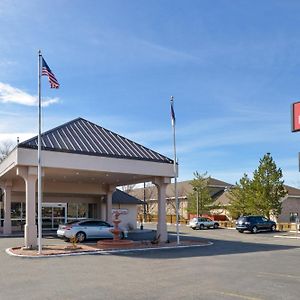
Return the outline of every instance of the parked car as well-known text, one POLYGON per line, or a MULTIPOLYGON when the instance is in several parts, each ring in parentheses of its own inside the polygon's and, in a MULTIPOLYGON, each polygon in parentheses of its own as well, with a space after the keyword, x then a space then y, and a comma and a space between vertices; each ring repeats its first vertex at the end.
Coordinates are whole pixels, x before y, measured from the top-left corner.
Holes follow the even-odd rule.
POLYGON ((196 229, 213 228, 216 229, 219 227, 219 223, 208 218, 204 217, 197 217, 199 218, 194 218, 189 221, 189 226, 193 229, 195 230, 196 229))
POLYGON ((276 229, 276 224, 275 222, 268 219, 263 216, 241 216, 236 222, 236 228, 241 234, 245 231, 249 231, 253 233, 257 233, 259 231, 275 231, 276 229))
MULTIPOLYGON (((113 238, 113 235, 111 231, 114 227, 112 225, 104 221, 98 220, 92 220, 82 220, 72 221, 63 225, 59 225, 57 232, 57 236, 66 240, 69 240, 72 236, 76 237, 78 242, 82 242, 87 239, 98 238, 113 238)), ((123 238, 125 237, 125 233, 123 229, 121 229, 120 237, 123 238)))

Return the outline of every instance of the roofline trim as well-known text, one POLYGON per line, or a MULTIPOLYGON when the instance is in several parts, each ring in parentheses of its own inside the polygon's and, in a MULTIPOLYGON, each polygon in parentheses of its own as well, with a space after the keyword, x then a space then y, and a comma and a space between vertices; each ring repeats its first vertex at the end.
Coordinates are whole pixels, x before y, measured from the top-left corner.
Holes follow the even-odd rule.
MULTIPOLYGON (((122 159, 126 159, 140 161, 145 161, 156 162, 160 163, 173 164, 173 160, 167 161, 162 161, 164 160, 142 158, 114 155, 94 153, 82 151, 62 150, 55 149, 42 146, 43 147, 41 147, 43 151, 47 151, 63 153, 75 154, 80 155, 93 156, 111 158, 122 159)), ((20 144, 16 147, 19 148, 33 150, 37 150, 37 146, 20 145, 20 144)))

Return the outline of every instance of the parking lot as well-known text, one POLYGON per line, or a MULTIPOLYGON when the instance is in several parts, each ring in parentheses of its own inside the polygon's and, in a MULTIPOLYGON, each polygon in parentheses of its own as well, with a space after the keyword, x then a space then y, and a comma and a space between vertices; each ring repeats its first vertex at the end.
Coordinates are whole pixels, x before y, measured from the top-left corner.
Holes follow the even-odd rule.
MULTIPOLYGON (((153 250, 145 252, 131 252, 120 254, 80 256, 34 259, 11 257, 4 252, 6 248, 23 244, 23 238, 0 238, 0 251, 1 280, 0 299, 179 299, 299 299, 300 289, 300 239, 286 239, 273 237, 278 233, 241 234, 231 229, 192 230, 182 225, 181 230, 181 239, 203 239, 211 241, 214 245, 202 247, 168 250, 153 250)), ((128 237, 136 239, 147 239, 154 236, 154 232, 148 231, 144 233, 137 233, 128 237)), ((44 244, 64 242, 51 237, 42 240, 44 244)), ((175 226, 169 226, 170 240, 176 239, 175 226)), ((156 227, 147 225, 148 229, 156 227)))

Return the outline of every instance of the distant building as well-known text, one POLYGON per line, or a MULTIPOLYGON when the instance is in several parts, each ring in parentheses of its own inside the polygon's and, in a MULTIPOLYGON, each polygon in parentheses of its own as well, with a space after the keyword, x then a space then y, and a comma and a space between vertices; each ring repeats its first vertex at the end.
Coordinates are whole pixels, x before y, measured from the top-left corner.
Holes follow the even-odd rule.
MULTIPOLYGON (((219 209, 210 210, 210 215, 221 215, 230 220, 231 218, 227 208, 230 204, 228 190, 234 186, 231 184, 211 177, 208 186, 214 205, 220 205, 219 209)), ((300 218, 300 189, 285 185, 285 187, 288 193, 282 200, 282 211, 276 221, 282 223, 295 222, 297 217, 300 218)), ((142 200, 145 198, 145 205, 139 205, 139 215, 143 216, 145 207, 147 217, 146 220, 156 220, 157 214, 157 196, 156 187, 149 185, 151 186, 146 186, 145 190, 141 188, 131 190, 130 194, 142 200)), ((189 181, 183 181, 177 183, 179 206, 179 213, 181 220, 183 219, 188 220, 190 216, 187 209, 188 207, 188 201, 187 197, 189 193, 193 192, 193 188, 189 181)), ((176 208, 174 183, 167 185, 166 196, 166 212, 168 217, 168 221, 175 222, 176 218, 176 208)))
MULTIPOLYGON (((140 188, 131 190, 129 193, 139 199, 143 200, 145 196, 146 203, 145 208, 146 210, 147 220, 155 219, 157 216, 157 194, 155 186, 149 185, 144 189, 140 188)), ((179 212, 180 218, 185 220, 189 219, 189 215, 187 210, 188 206, 188 194, 193 192, 193 188, 189 181, 183 181, 177 183, 177 187, 179 206, 179 212)), ((175 191, 174 184, 172 183, 167 186, 166 195, 166 210, 169 221, 175 222, 176 214, 175 191)), ((212 199, 216 200, 223 195, 226 190, 233 185, 225 182, 214 178, 209 179, 208 186, 212 199)), ((142 205, 138 208, 140 209, 139 214, 142 215, 144 214, 142 205)))
MULTIPOLYGON (((287 194, 282 200, 282 209, 281 213, 275 220, 276 222, 281 223, 292 223, 296 221, 296 218, 300 216, 300 189, 295 188, 287 185, 285 185, 285 189, 287 190, 287 194)), ((215 210, 211 213, 219 213, 224 214, 229 218, 231 218, 229 213, 226 207, 230 205, 230 201, 228 191, 226 191, 216 199, 215 204, 219 204, 225 208, 219 210, 215 210)))

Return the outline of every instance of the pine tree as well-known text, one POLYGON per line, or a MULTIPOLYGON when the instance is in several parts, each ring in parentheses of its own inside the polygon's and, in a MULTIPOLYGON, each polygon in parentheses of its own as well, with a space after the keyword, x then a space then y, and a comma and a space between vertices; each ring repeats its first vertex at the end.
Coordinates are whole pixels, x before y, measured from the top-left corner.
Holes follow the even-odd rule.
POLYGON ((235 187, 231 188, 229 191, 230 206, 228 208, 229 211, 231 216, 235 219, 242 215, 246 215, 250 213, 251 213, 251 204, 253 201, 253 197, 250 196, 254 193, 251 193, 251 181, 246 173, 244 176, 240 179, 239 183, 236 183, 235 187))
POLYGON ((230 204, 229 211, 234 219, 235 218, 241 215, 263 215, 269 218, 271 214, 277 217, 281 212, 281 200, 287 193, 284 187, 284 182, 282 179, 282 170, 276 166, 276 164, 270 154, 268 153, 261 159, 260 159, 258 168, 254 171, 252 180, 251 181, 245 173, 243 177, 236 186, 229 191, 230 204))
POLYGON ((277 217, 281 212, 281 208, 282 204, 281 200, 287 193, 284 187, 284 182, 282 179, 282 172, 281 168, 277 168, 276 164, 270 154, 269 152, 260 160, 260 164, 257 170, 254 171, 252 183, 252 188, 255 194, 255 212, 266 216, 269 218, 271 214, 277 217))

